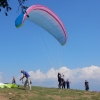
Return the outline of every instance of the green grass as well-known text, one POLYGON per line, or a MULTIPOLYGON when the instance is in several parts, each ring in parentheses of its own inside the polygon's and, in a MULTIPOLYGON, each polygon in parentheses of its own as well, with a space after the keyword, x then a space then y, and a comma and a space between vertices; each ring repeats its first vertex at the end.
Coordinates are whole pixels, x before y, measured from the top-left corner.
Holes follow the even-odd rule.
POLYGON ((100 93, 98 92, 90 92, 79 90, 73 90, 61 89, 53 88, 37 87, 33 86, 31 91, 28 90, 28 88, 25 90, 19 89, 21 88, 17 89, 18 88, 8 89, 9 88, 0 89, 0 100, 100 100, 100 93))

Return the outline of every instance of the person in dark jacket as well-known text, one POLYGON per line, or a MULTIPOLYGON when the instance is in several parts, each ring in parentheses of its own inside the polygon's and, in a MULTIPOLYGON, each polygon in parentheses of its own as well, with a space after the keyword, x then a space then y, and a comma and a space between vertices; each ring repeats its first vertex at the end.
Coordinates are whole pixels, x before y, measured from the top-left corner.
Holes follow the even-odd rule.
POLYGON ((89 83, 86 79, 85 81, 85 90, 88 91, 89 89, 89 83))
POLYGON ((13 77, 12 84, 16 84, 16 81, 14 75, 13 77))
POLYGON ((61 88, 61 75, 58 71, 58 76, 57 74, 58 78, 58 83, 59 81, 58 85, 58 88, 61 88))
POLYGON ((70 89, 70 83, 71 83, 68 78, 66 82, 67 86, 67 89, 70 89))
POLYGON ((63 89, 64 88, 65 90, 65 82, 64 78, 61 78, 62 88, 63 89))

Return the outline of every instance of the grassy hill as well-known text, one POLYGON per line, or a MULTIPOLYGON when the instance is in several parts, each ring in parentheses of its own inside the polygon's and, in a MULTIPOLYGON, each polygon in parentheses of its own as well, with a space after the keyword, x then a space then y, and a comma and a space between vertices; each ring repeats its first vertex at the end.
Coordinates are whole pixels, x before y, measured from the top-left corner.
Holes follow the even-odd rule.
POLYGON ((18 88, 13 89, 3 88, 5 89, 0 89, 0 100, 100 100, 100 93, 98 92, 90 92, 79 90, 71 90, 63 89, 51 88, 39 87, 35 87, 33 86, 31 91, 27 90, 29 89, 23 90, 21 88, 17 89, 18 88))

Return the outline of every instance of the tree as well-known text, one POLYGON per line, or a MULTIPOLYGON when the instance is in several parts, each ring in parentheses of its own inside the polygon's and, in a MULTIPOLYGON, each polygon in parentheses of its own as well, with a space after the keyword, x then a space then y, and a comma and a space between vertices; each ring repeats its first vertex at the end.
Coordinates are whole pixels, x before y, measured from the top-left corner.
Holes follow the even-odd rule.
MULTIPOLYGON (((2 7, 4 10, 5 8, 5 12, 4 12, 6 16, 8 16, 8 12, 12 9, 9 4, 9 0, 0 0, 0 12, 2 7)), ((21 8, 22 9, 22 13, 25 13, 27 8, 29 7, 25 6, 24 7, 24 3, 28 0, 18 0, 19 5, 18 9, 21 8)), ((27 16, 28 16, 28 15, 27 14, 27 16)))

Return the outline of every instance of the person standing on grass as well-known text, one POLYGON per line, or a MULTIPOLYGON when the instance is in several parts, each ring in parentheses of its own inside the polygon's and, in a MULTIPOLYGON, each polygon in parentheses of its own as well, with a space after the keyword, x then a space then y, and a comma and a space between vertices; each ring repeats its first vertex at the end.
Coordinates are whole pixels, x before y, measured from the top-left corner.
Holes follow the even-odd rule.
POLYGON ((64 88, 65 90, 65 82, 64 78, 61 78, 62 84, 62 90, 64 88))
POLYGON ((26 80, 24 84, 24 89, 26 89, 27 83, 29 88, 31 91, 31 86, 30 82, 31 84, 30 76, 26 71, 22 70, 21 69, 21 73, 24 75, 20 78, 20 81, 23 80, 24 77, 26 77, 26 80))
POLYGON ((12 84, 16 84, 16 81, 14 75, 13 77, 12 84))
POLYGON ((58 76, 57 74, 58 78, 58 83, 59 81, 58 85, 58 88, 61 88, 61 75, 58 71, 58 76))
POLYGON ((88 91, 89 89, 89 83, 86 79, 85 81, 85 90, 88 91))
POLYGON ((71 83, 68 78, 66 82, 67 86, 67 89, 70 89, 70 83, 71 83))

